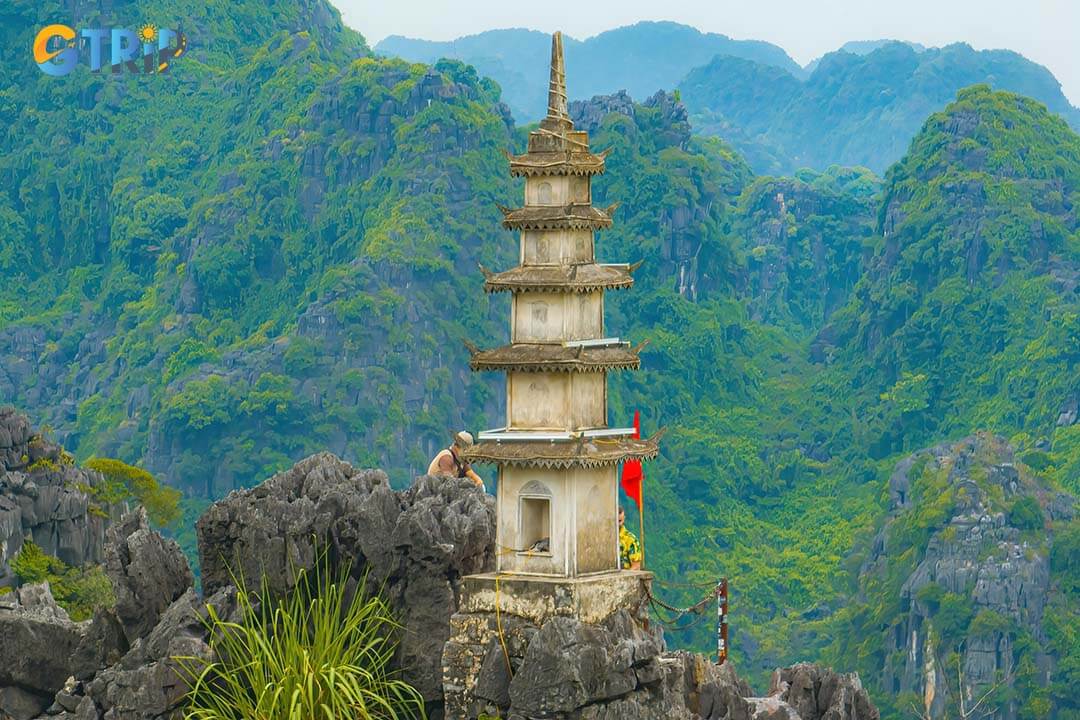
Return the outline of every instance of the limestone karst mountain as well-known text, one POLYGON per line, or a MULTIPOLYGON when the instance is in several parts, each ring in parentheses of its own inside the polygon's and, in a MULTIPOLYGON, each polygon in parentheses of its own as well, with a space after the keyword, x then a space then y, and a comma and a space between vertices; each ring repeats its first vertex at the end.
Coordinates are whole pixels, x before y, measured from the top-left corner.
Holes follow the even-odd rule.
MULTIPOLYGON (((639 99, 651 96, 660 90, 671 91, 691 69, 705 64, 716 55, 730 55, 777 67, 797 75, 802 70, 783 49, 765 41, 733 39, 721 34, 701 32, 689 26, 671 22, 641 22, 604 32, 584 40, 565 37, 565 49, 568 64, 574 68, 574 81, 570 90, 570 100, 583 100, 624 90, 639 99)), ((475 67, 483 75, 494 79, 502 89, 502 95, 519 123, 534 122, 544 115, 547 88, 545 75, 536 72, 547 60, 549 37, 546 33, 522 29, 490 30, 445 42, 436 42, 393 35, 381 40, 373 49, 380 54, 433 65, 441 58, 457 59, 475 67)))
MULTIPOLYGON (((801 68, 781 48, 761 41, 736 40, 673 23, 644 22, 599 34, 584 41, 566 40, 568 62, 577 69, 570 99, 578 100, 625 91, 639 100, 677 87, 691 114, 695 133, 719 136, 739 150, 757 173, 789 174, 805 166, 824 172, 832 164, 868 167, 879 174, 901 158, 927 116, 942 109, 962 87, 982 83, 1037 99, 1080 130, 1080 112, 1063 94, 1059 82, 1048 69, 1008 50, 976 50, 962 42, 930 49, 916 43, 884 40, 850 42, 801 68)), ((374 48, 377 53, 431 64, 444 57, 462 60, 497 82, 518 123, 534 121, 544 114, 545 77, 534 69, 544 65, 547 35, 535 31, 512 29, 489 31, 440 43, 397 36, 387 37, 374 48)))
POLYGON ((831 621, 849 630, 832 634, 835 656, 862 656, 864 677, 899 709, 911 703, 933 718, 956 714, 961 695, 970 707, 980 698, 996 718, 1022 718, 1041 697, 1050 707, 1067 707, 1075 693, 1069 672, 1059 664, 1073 662, 1072 638, 1067 627, 1073 580, 1055 558, 1066 552, 1078 529, 1075 497, 1057 490, 1017 458, 1006 440, 982 433, 915 453, 898 464, 888 482, 890 513, 869 547, 861 555, 856 598, 831 621))
POLYGON ((944 108, 961 88, 981 83, 1034 98, 1065 119, 1075 129, 1080 129, 1080 110, 1070 103, 1050 70, 1008 50, 976 50, 962 42, 939 48, 922 49, 894 41, 862 54, 840 50, 823 56, 807 77, 745 58, 719 56, 688 74, 678 85, 698 133, 721 136, 746 155, 757 173, 790 173, 803 166, 822 170, 832 164, 865 166, 880 174, 903 156, 927 116, 944 108))

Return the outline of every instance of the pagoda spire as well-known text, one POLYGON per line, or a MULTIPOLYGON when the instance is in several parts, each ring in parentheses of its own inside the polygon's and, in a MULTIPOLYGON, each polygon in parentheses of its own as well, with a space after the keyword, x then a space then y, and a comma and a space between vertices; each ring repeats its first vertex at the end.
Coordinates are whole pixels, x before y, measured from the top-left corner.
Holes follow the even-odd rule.
POLYGON ((571 130, 573 126, 568 110, 568 98, 566 87, 565 65, 562 38, 561 32, 557 31, 552 35, 552 43, 547 115, 541 125, 547 129, 571 130))

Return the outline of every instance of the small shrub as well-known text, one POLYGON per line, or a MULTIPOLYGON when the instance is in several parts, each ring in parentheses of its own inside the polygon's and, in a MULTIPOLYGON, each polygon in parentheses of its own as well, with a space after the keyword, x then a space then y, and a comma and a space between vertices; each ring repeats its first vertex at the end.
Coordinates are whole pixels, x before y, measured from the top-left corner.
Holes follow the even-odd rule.
POLYGON ((59 470, 59 465, 51 459, 46 457, 42 457, 27 467, 27 471, 31 473, 42 471, 46 471, 55 472, 59 470))
POLYGON ((48 582, 53 596, 59 605, 65 609, 73 620, 79 621, 91 618, 96 608, 114 606, 115 600, 111 585, 101 566, 91 566, 83 568, 71 567, 59 559, 46 553, 31 540, 26 540, 11 562, 12 571, 21 584, 48 582))
POLYGON ((1046 452, 1039 450, 1032 450, 1022 455, 1022 461, 1031 468, 1038 472, 1044 472, 1052 468, 1054 464, 1051 456, 1046 452))
POLYGON ((1009 510, 1008 517, 1009 523, 1020 530, 1034 530, 1043 528, 1045 521, 1042 509, 1036 499, 1030 496, 1024 496, 1016 501, 1009 510))
POLYGON ((397 645, 392 636, 398 629, 387 604, 378 595, 367 596, 365 581, 349 597, 347 566, 332 574, 324 553, 318 560, 313 575, 301 570, 295 590, 284 601, 272 597, 264 578, 260 593, 252 594, 241 579, 236 579, 240 622, 227 622, 209 605, 206 623, 216 660, 206 665, 196 658, 177 658, 189 686, 186 720, 332 720, 336 718, 355 718, 363 720, 393 720, 424 717, 424 702, 417 690, 399 678, 389 666, 397 645))
POLYGON ((946 592, 942 597, 937 611, 934 616, 934 624, 943 639, 947 640, 951 644, 959 642, 966 634, 974 612, 972 602, 966 597, 957 593, 946 592))
POLYGON ((945 594, 944 588, 936 582, 931 582, 920 588, 916 593, 916 599, 921 603, 926 606, 931 614, 936 613, 940 604, 942 598, 945 594))
POLYGON ((1015 629, 1015 624, 1008 618, 993 610, 983 609, 977 614, 968 627, 968 635, 972 637, 989 638, 997 634, 1007 635, 1015 629))

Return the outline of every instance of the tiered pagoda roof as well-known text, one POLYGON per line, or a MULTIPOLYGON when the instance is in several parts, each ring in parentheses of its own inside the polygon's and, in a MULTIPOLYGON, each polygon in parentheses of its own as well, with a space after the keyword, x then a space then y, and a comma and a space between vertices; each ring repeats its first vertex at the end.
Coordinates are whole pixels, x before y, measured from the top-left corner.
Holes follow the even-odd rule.
POLYGON ((627 342, 605 347, 567 346, 559 344, 533 344, 517 343, 490 350, 471 349, 470 368, 476 371, 499 371, 512 370, 522 372, 536 372, 553 371, 574 372, 631 369, 640 368, 640 354, 641 346, 631 348, 627 342))
POLYGON ((658 454, 658 444, 661 432, 648 439, 620 438, 591 438, 583 437, 569 442, 531 441, 481 441, 469 448, 465 455, 470 462, 491 463, 529 467, 556 468, 611 466, 630 460, 653 460, 658 454))
POLYGON ((605 159, 609 151, 607 150, 594 154, 587 150, 531 151, 522 155, 514 155, 507 153, 511 175, 515 177, 524 177, 540 175, 601 175, 605 169, 605 159))
POLYGON ((490 293, 509 291, 572 292, 580 293, 606 289, 623 289, 631 287, 633 283, 632 273, 639 267, 641 263, 605 265, 591 263, 585 264, 541 266, 519 266, 500 273, 493 273, 481 267, 485 277, 485 290, 490 293))
POLYGON ((612 224, 611 214, 617 206, 616 204, 602 210, 587 203, 572 203, 562 206, 536 206, 513 209, 500 207, 504 215, 502 223, 505 228, 515 230, 587 229, 596 230, 609 228, 612 224))

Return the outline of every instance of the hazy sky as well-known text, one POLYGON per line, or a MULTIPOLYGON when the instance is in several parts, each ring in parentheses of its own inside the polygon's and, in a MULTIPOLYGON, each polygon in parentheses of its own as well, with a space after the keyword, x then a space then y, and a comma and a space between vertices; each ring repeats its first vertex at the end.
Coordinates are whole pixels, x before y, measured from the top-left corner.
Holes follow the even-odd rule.
POLYGON ((935 46, 963 40, 978 49, 1003 48, 1015 50, 1052 70, 1072 103, 1080 107, 1080 0, 792 0, 457 0, 330 0, 339 7, 347 24, 361 32, 372 45, 391 34, 442 41, 495 28, 523 27, 550 32, 559 29, 580 40, 603 31, 643 20, 670 20, 740 39, 762 39, 781 46, 801 65, 851 40, 890 38, 908 40, 935 46))

